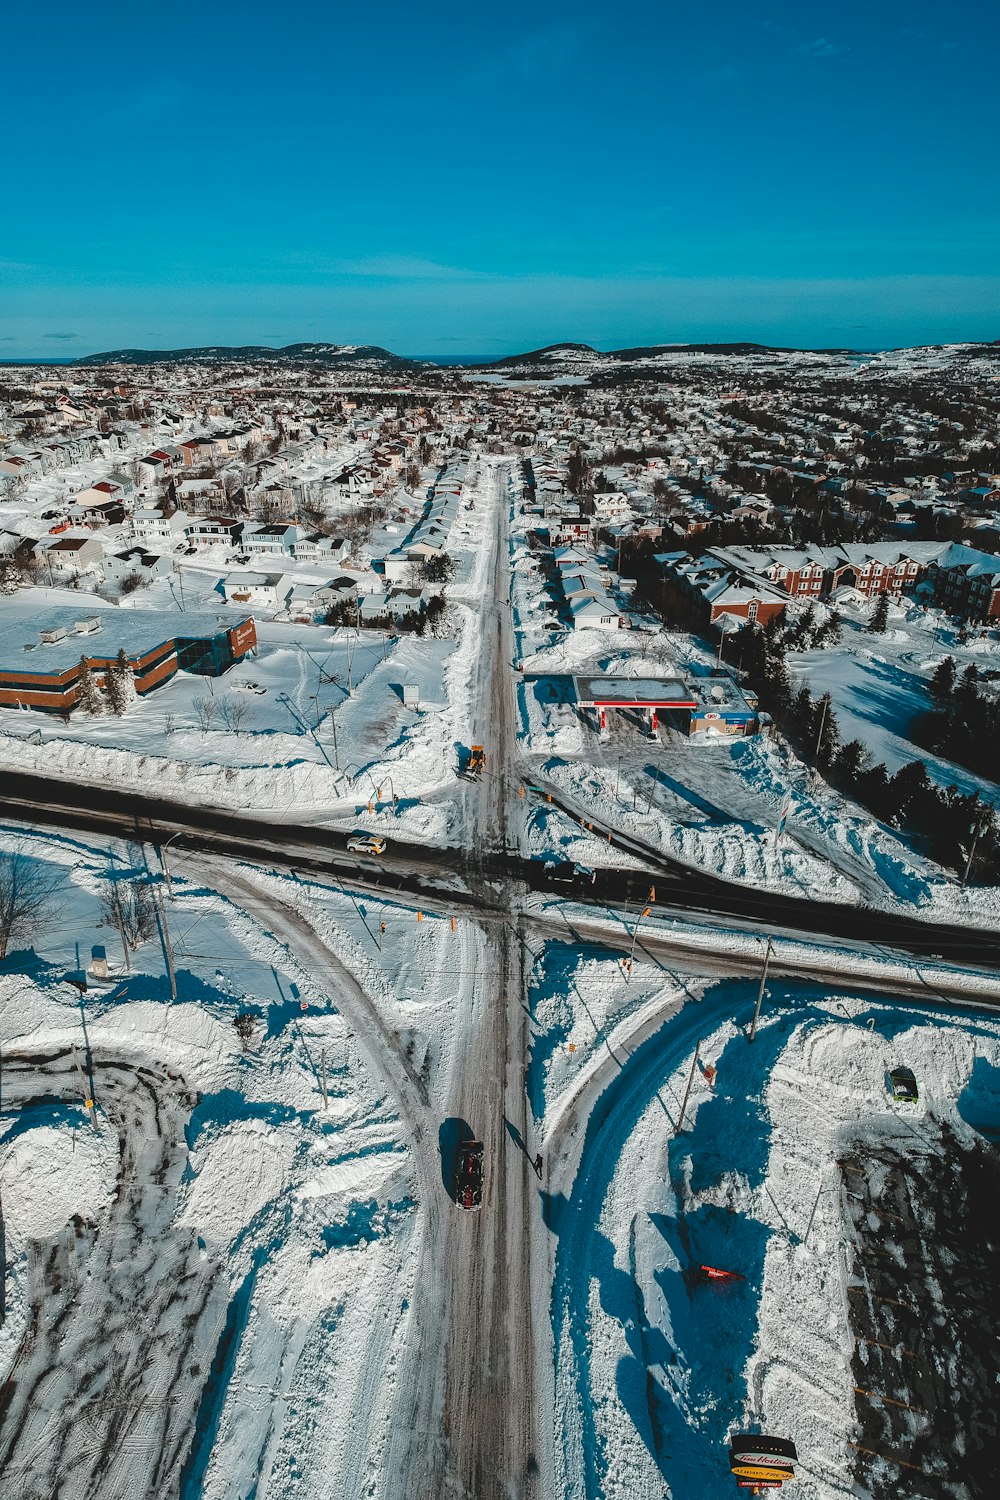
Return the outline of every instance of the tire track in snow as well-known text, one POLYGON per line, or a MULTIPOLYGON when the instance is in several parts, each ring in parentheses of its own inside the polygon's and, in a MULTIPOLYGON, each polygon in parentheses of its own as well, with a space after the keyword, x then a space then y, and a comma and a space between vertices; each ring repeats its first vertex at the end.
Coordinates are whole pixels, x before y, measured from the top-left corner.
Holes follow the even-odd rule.
MULTIPOLYGON (((87 1494, 98 1500, 130 1500, 134 1496, 175 1496, 194 1425, 195 1410, 225 1313, 228 1291, 223 1268, 200 1250, 196 1232, 173 1224, 177 1187, 187 1154, 183 1131, 194 1102, 182 1078, 164 1069, 136 1066, 98 1051, 91 1060, 98 1105, 119 1136, 119 1173, 112 1203, 93 1227, 78 1218, 50 1242, 31 1247, 29 1324, 0 1397, 0 1497, 4 1500, 46 1500, 59 1493, 87 1494)), ((22 1051, 4 1057, 6 1105, 28 1106, 42 1097, 78 1105, 81 1088, 70 1048, 45 1055, 22 1051)))

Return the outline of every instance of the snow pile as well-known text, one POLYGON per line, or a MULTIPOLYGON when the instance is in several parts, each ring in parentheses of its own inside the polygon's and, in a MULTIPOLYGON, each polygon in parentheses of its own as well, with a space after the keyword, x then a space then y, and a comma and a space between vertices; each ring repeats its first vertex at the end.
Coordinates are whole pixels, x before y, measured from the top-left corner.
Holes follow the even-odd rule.
POLYGON ((25 1241, 45 1239, 59 1230, 76 1215, 89 1222, 97 1222, 109 1203, 118 1163, 115 1139, 109 1131, 94 1130, 82 1108, 77 1119, 60 1128, 41 1124, 0 1144, 0 1192, 4 1206, 4 1226, 8 1241, 7 1255, 14 1260, 24 1249, 25 1241))

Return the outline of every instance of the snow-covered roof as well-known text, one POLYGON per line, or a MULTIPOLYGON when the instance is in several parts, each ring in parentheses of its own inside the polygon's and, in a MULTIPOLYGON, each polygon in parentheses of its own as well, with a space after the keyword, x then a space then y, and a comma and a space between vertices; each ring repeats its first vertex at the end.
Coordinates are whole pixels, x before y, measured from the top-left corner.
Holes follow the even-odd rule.
POLYGON ((659 678, 635 678, 597 675, 573 677, 577 702, 584 707, 601 706, 617 708, 632 707, 695 707, 695 699, 691 691, 681 679, 669 677, 659 678))

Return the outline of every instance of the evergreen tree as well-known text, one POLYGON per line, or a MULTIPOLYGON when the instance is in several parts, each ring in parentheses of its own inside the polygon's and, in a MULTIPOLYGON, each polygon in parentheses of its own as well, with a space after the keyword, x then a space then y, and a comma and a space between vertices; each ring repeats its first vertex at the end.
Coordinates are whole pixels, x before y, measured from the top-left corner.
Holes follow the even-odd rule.
POLYGON ((114 664, 106 678, 108 706, 116 716, 121 717, 135 698, 134 674, 123 647, 121 648, 114 664))
POLYGON ((879 762, 862 771, 860 784, 864 801, 878 818, 885 819, 890 816, 890 783, 886 767, 883 763, 879 762))
POLYGON ((936 796, 923 762, 911 761, 901 768, 891 780, 888 790, 891 820, 898 827, 903 827, 912 822, 925 826, 928 803, 936 796))
POLYGON ((815 642, 816 646, 835 646, 840 644, 842 636, 842 616, 838 610, 834 608, 831 612, 827 621, 821 628, 815 642))
POLYGON ((958 691, 963 700, 967 702, 974 701, 978 694, 979 672, 975 663, 971 663, 965 670, 961 678, 958 691))
POLYGON ((794 732, 801 737, 808 737, 813 726, 814 705, 807 687, 803 686, 791 699, 789 707, 791 724, 794 732))
POLYGON ((795 646, 804 649, 809 649, 814 642, 814 638, 816 631, 816 610, 815 603, 811 601, 798 623, 795 633, 795 646))
POLYGON ((883 592, 878 595, 867 628, 868 633, 884 634, 887 629, 889 600, 887 593, 883 592))
POLYGON ((953 657, 947 655, 935 669, 930 682, 929 689, 930 695, 936 702, 945 703, 950 701, 954 693, 957 674, 957 667, 953 657))
POLYGON ((86 657, 80 658, 76 695, 76 704, 91 716, 100 716, 104 710, 104 701, 86 657))
POLYGON ((859 790, 860 782, 868 760, 868 755, 861 742, 855 739, 843 745, 837 754, 834 765, 836 778, 839 784, 856 795, 859 790))

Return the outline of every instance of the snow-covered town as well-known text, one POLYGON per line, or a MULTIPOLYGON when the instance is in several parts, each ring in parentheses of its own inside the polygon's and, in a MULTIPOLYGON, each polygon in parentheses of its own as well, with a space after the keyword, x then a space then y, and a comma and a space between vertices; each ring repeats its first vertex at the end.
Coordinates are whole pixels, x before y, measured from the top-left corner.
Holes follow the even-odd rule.
POLYGON ((280 349, 123 350, 61 364, 0 366, 0 1180, 5 1279, 0 1326, 0 1500, 71 1495, 219 1500, 339 1497, 707 1500, 786 1482, 805 1500, 977 1500, 994 1481, 998 1241, 986 1210, 1000 1175, 1000 788, 1000 346, 968 343, 862 353, 683 344, 607 352, 567 343, 491 362, 438 364, 364 346, 311 343, 280 349))

